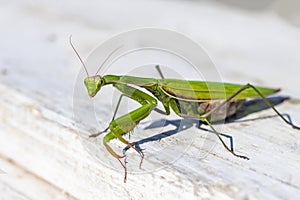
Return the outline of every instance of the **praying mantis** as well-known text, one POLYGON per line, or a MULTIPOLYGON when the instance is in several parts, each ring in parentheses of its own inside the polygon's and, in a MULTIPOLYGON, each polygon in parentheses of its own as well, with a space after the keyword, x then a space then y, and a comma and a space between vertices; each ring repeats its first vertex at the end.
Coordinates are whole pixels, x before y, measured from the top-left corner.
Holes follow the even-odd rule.
MULTIPOLYGON (((84 80, 84 84, 90 97, 94 97, 100 90, 103 86, 111 85, 121 92, 121 95, 116 106, 113 117, 109 125, 105 130, 89 136, 96 137, 103 133, 110 131, 103 137, 103 143, 108 152, 115 158, 116 158, 124 169, 124 183, 127 179, 127 172, 126 163, 121 160, 126 156, 117 154, 108 144, 112 139, 117 139, 134 150, 143 158, 143 154, 135 147, 135 142, 130 142, 122 136, 130 132, 144 119, 148 117, 153 110, 169 115, 172 109, 179 117, 186 118, 196 119, 208 125, 227 151, 229 151, 234 156, 248 160, 249 158, 243 155, 237 154, 233 149, 228 147, 221 137, 219 132, 215 129, 212 123, 216 121, 223 120, 235 114, 238 109, 247 98, 260 98, 286 123, 296 129, 300 130, 300 127, 295 125, 286 119, 272 104, 265 96, 273 94, 281 90, 277 89, 255 86, 248 83, 244 85, 218 82, 211 82, 188 80, 171 79, 165 78, 158 64, 156 68, 162 79, 147 78, 132 76, 108 75, 98 76, 99 68, 94 76, 90 76, 84 63, 72 43, 70 35, 69 40, 70 44, 83 66, 87 76, 84 80), (139 103, 141 106, 134 110, 122 116, 116 118, 116 114, 118 110, 121 101, 123 97, 127 97, 139 103), (157 110, 158 101, 162 103, 165 111, 157 110), (148 91, 153 95, 150 95, 141 90, 142 88, 148 91)), ((100 67, 101 67, 118 48, 109 54, 100 67)))

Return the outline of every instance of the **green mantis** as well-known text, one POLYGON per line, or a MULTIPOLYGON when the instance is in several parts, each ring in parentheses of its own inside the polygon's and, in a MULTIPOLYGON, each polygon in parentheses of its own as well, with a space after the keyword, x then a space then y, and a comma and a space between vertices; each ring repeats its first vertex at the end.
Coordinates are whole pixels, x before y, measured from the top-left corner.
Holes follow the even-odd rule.
MULTIPOLYGON (((265 96, 273 94, 279 91, 279 89, 275 89, 263 87, 259 87, 248 84, 243 85, 227 83, 195 81, 192 81, 164 78, 159 66, 156 67, 162 79, 146 78, 131 76, 106 75, 102 76, 98 75, 98 70, 94 76, 90 76, 82 60, 72 44, 70 36, 70 44, 82 63, 87 75, 84 81, 89 97, 93 97, 99 92, 102 87, 109 85, 113 86, 122 93, 117 104, 113 117, 109 125, 105 130, 89 137, 96 137, 105 132, 110 131, 103 137, 103 143, 109 153, 120 162, 125 171, 124 182, 126 182, 127 176, 126 164, 121 161, 126 156, 117 154, 108 144, 112 139, 117 139, 134 150, 143 158, 142 153, 135 147, 135 143, 127 141, 123 136, 133 130, 141 120, 145 119, 156 108, 158 101, 161 102, 167 115, 173 110, 179 117, 197 119, 209 126, 227 151, 237 157, 245 159, 249 159, 248 157, 236 153, 233 149, 228 147, 214 127, 213 128, 212 122, 224 119, 233 115, 244 101, 246 98, 256 98, 260 97, 283 121, 296 129, 300 129, 300 127, 294 125, 283 116, 270 102, 265 96), (141 106, 134 110, 120 117, 115 118, 121 101, 123 97, 127 97, 139 103, 141 106), (143 88, 150 92, 152 96, 139 89, 143 88)), ((115 49, 108 57, 112 55, 116 50, 115 49)), ((106 59, 102 65, 106 62, 106 59)))

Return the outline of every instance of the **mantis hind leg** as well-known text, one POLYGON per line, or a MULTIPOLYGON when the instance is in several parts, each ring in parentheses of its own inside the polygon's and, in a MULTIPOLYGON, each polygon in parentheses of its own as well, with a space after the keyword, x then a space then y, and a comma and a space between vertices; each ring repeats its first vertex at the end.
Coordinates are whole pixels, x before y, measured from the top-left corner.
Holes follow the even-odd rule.
POLYGON ((291 122, 286 119, 272 104, 256 87, 250 84, 247 84, 246 86, 253 89, 257 93, 270 108, 272 108, 273 111, 285 122, 289 125, 293 127, 292 128, 300 130, 300 127, 295 125, 291 122))
POLYGON ((211 114, 219 109, 225 105, 229 102, 236 96, 241 93, 245 90, 251 88, 257 93, 270 108, 286 123, 296 129, 300 130, 300 127, 295 125, 291 122, 286 119, 272 104, 256 87, 248 83, 248 84, 242 87, 231 96, 225 100, 225 101, 215 108, 213 109, 209 112, 202 116, 205 118, 206 118, 211 115, 211 114))
POLYGON ((241 158, 249 160, 249 158, 245 156, 241 155, 235 153, 232 147, 232 145, 230 149, 223 140, 220 135, 212 125, 207 118, 201 118, 201 121, 205 122, 212 130, 216 135, 221 142, 222 144, 225 148, 227 150, 235 156, 241 158))
POLYGON ((248 159, 250 159, 245 156, 239 155, 234 153, 233 148, 229 148, 225 143, 218 132, 217 132, 209 121, 208 118, 211 114, 224 106, 229 102, 236 96, 245 90, 249 88, 252 88, 263 100, 283 121, 292 126, 292 128, 299 129, 300 129, 300 127, 295 125, 291 122, 286 119, 272 104, 256 87, 248 83, 244 86, 240 88, 240 89, 227 99, 218 106, 202 116, 200 119, 202 121, 208 124, 213 131, 226 149, 234 155, 241 158, 248 159))

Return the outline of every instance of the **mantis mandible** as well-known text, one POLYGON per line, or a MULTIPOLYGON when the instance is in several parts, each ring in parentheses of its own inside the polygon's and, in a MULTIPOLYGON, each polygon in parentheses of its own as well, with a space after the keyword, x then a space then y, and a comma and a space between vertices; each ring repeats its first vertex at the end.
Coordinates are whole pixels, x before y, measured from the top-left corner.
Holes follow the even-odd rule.
MULTIPOLYGON (((96 137, 105 132, 110 131, 103 137, 103 143, 109 153, 118 160, 124 169, 124 183, 127 179, 127 174, 126 163, 121 160, 126 155, 119 155, 109 146, 108 142, 114 139, 118 139, 123 143, 133 149, 143 158, 143 154, 135 147, 135 143, 124 139, 123 136, 133 130, 141 120, 145 119, 154 110, 156 110, 157 102, 160 101, 165 109, 165 114, 169 116, 171 109, 179 116, 185 118, 191 118, 200 120, 209 126, 220 141, 226 150, 235 156, 241 158, 249 160, 249 157, 235 153, 233 149, 228 147, 221 137, 219 132, 213 127, 212 122, 222 120, 235 114, 242 103, 248 98, 256 98, 260 97, 283 121, 296 129, 300 129, 300 127, 293 124, 284 117, 272 104, 265 96, 273 94, 281 90, 277 89, 254 86, 248 83, 244 85, 218 82, 191 81, 175 79, 166 79, 163 75, 158 64, 156 67, 162 79, 146 78, 131 76, 107 75, 101 76, 97 74, 100 68, 97 71, 95 75, 90 76, 85 65, 72 43, 70 35, 69 41, 71 46, 75 52, 83 66, 87 76, 84 80, 84 84, 90 97, 94 97, 99 92, 101 88, 107 85, 111 85, 117 89, 122 93, 117 104, 113 117, 108 127, 103 131, 96 134, 90 135, 90 137, 96 137), (116 119, 115 118, 116 114, 122 98, 124 96, 138 102, 142 106, 116 119), (132 86, 143 88, 150 92, 154 96, 151 96, 143 91, 132 86), (220 109, 222 113, 219 115, 217 114, 220 109), (213 119, 211 117, 214 113, 215 115, 213 119)), ((110 56, 120 48, 117 48, 109 54, 100 67, 103 66, 110 56)))

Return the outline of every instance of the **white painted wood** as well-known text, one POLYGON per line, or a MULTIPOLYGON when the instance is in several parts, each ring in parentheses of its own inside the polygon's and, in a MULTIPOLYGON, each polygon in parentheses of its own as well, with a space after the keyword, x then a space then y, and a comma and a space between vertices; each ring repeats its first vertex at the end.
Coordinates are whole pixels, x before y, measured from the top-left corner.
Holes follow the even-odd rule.
MULTIPOLYGON (((14 175, 9 183, 0 177, 0 186, 8 199, 16 197, 20 191, 23 198, 36 199, 36 190, 51 190, 55 196, 63 191, 78 199, 195 199, 203 198, 214 199, 290 199, 299 196, 300 183, 299 166, 300 156, 299 151, 300 133, 285 125, 279 118, 254 119, 275 114, 270 109, 254 113, 233 123, 215 126, 234 137, 236 151, 250 157, 249 162, 231 156, 208 132, 191 128, 158 141, 149 142, 140 146, 145 149, 145 159, 142 170, 137 169, 139 158, 133 151, 129 151, 128 168, 136 173, 129 173, 127 183, 123 184, 123 173, 117 162, 109 156, 101 142, 102 136, 97 140, 89 139, 87 135, 106 127, 112 115, 111 102, 100 96, 108 94, 109 89, 104 90, 97 99, 97 114, 101 122, 93 125, 87 121, 78 124, 74 122, 72 106, 74 85, 80 65, 68 43, 68 37, 71 33, 80 53, 85 57, 97 44, 122 31, 138 27, 151 26, 176 30, 186 34, 202 44, 216 65, 224 81, 244 83, 249 82, 266 86, 282 87, 282 94, 293 98, 277 106, 279 110, 290 114, 295 123, 299 123, 300 115, 299 96, 299 70, 300 58, 297 54, 300 50, 299 39, 299 27, 291 25, 276 15, 276 4, 252 11, 211 3, 156 1, 113 1, 100 4, 96 1, 92 1, 88 4, 77 1, 57 3, 52 1, 36 2, 3 1, 0 10, 1 16, 0 21, 6 28, 1 30, 0 61, 0 154, 12 160, 17 166, 1 162, 0 169, 6 171, 6 165, 14 175), (24 174, 24 170, 40 178, 31 178, 18 185, 17 173, 24 174), (171 157, 164 157, 163 152, 156 151, 164 146, 171 157), (184 139, 189 135, 193 136, 193 142, 184 139), (25 190, 22 184, 29 186, 32 190, 25 190), (47 180, 46 184, 39 179, 47 180), (17 190, 11 186, 18 186, 17 190)), ((152 121, 148 119, 134 132, 133 137, 143 137, 158 133, 157 129, 143 130, 152 121)), ((121 152, 123 146, 116 142, 110 143, 121 152)), ((46 199, 50 196, 45 193, 39 193, 41 199, 46 199)), ((84 117, 88 111, 88 105, 81 110, 84 117)), ((64 194, 58 197, 62 199, 69 197, 64 194)), ((172 115, 170 119, 178 119, 172 115)), ((84 101, 90 101, 87 97, 84 101)))
POLYGON ((0 199, 10 200, 17 199, 30 199, 34 200, 41 199, 41 196, 43 199, 56 200, 68 199, 71 200, 75 198, 66 193, 62 190, 57 188, 33 174, 25 170, 19 166, 11 160, 4 157, 0 156, 0 165, 4 172, 0 174, 0 199))

